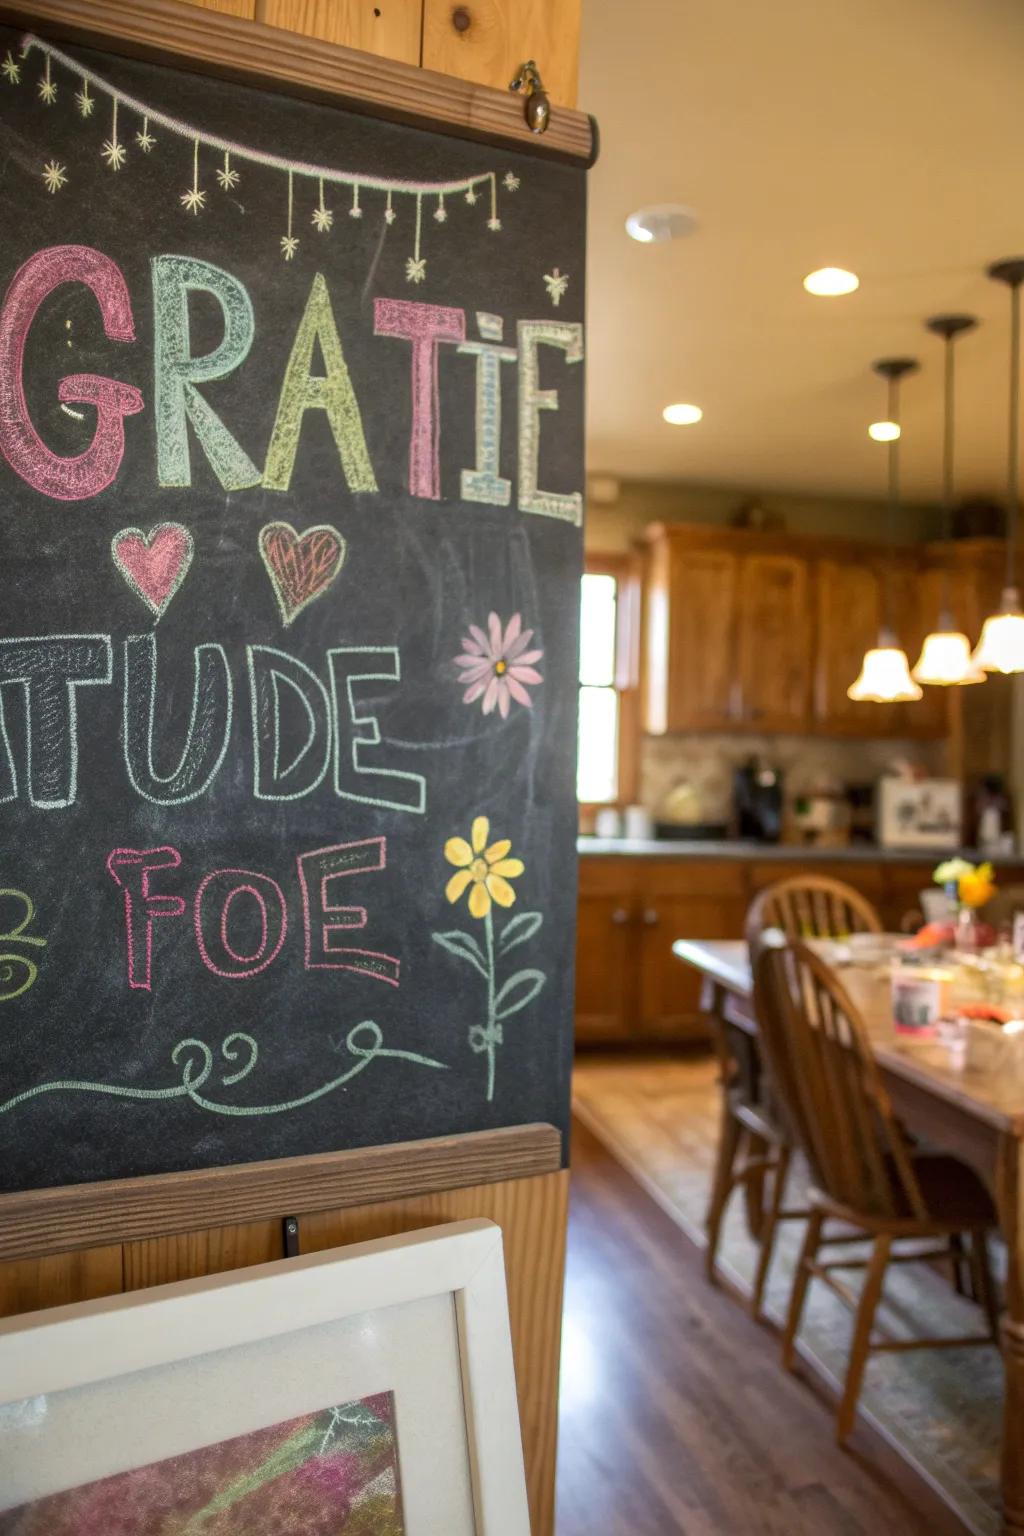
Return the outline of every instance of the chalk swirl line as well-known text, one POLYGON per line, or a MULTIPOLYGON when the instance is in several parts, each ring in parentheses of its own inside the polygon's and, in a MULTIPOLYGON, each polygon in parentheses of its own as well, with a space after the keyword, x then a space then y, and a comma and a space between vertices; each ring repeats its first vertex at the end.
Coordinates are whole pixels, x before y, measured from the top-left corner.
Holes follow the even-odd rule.
MULTIPOLYGON (((198 1107, 212 1113, 233 1116, 255 1116, 280 1113, 300 1108, 325 1096, 347 1083, 378 1058, 398 1059, 434 1069, 447 1070, 447 1065, 424 1055, 383 1045, 383 1032, 374 1021, 364 1020, 351 1028, 345 1038, 345 1047, 356 1060, 343 1074, 301 1096, 275 1104, 249 1106, 225 1104, 207 1097, 201 1091, 215 1068, 215 1054, 208 1044, 192 1036, 177 1042, 170 1055, 174 1067, 181 1067, 181 1082, 162 1088, 135 1088, 117 1084, 72 1080, 56 1080, 23 1091, 0 1104, 0 1117, 33 1098, 52 1092, 83 1092, 144 1101, 164 1101, 186 1097, 198 1107)), ((260 1052, 255 1038, 243 1032, 233 1032, 222 1041, 220 1054, 229 1065, 245 1057, 240 1066, 222 1077, 222 1087, 232 1086, 247 1077, 256 1066, 260 1052)))

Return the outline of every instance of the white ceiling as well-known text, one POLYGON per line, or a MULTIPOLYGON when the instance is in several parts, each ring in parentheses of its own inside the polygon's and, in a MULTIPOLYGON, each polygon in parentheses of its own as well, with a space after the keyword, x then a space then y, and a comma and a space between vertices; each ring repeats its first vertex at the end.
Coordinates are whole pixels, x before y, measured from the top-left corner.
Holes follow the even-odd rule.
POLYGON ((921 324, 932 313, 964 309, 984 322, 959 344, 958 493, 999 495, 1005 482, 1008 291, 984 278, 987 263, 1024 252, 1024 2, 1016 0, 584 0, 580 104, 599 119, 602 155, 590 176, 588 450, 591 471, 815 493, 882 495, 886 449, 866 438, 866 424, 884 415, 884 386, 869 370, 873 358, 904 353, 920 357, 924 368, 904 385, 904 478, 907 499, 932 500, 939 491, 941 344, 921 324), (632 209, 667 200, 692 206, 701 222, 694 236, 664 245, 640 246, 625 236, 623 221, 632 209), (826 264, 850 267, 862 278, 859 292, 841 299, 813 299, 800 286, 806 272, 826 264), (696 402, 706 414, 699 426, 674 428, 662 423, 661 408, 671 401, 696 402))

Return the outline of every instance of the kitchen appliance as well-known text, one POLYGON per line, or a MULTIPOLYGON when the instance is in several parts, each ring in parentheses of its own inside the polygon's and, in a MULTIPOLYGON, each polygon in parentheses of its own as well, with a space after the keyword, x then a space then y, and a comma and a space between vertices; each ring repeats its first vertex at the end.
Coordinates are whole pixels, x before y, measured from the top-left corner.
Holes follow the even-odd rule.
POLYGON ((774 843, 780 840, 782 828, 783 802, 783 785, 781 772, 756 758, 752 758, 733 772, 733 803, 735 834, 740 839, 774 843))
POLYGON ((879 780, 876 793, 876 836, 879 846, 891 848, 954 850, 962 845, 962 797, 960 781, 954 779, 938 778, 909 779, 889 776, 879 780))

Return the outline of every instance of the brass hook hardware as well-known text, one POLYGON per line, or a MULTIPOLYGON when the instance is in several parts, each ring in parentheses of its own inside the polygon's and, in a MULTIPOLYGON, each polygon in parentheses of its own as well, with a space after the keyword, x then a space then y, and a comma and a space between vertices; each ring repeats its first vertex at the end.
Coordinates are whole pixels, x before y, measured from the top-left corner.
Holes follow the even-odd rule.
POLYGON ((521 67, 509 86, 510 91, 524 93, 525 98, 524 113, 526 122, 532 133, 541 134, 547 129, 550 121, 550 100, 544 88, 536 63, 532 60, 527 60, 521 67))

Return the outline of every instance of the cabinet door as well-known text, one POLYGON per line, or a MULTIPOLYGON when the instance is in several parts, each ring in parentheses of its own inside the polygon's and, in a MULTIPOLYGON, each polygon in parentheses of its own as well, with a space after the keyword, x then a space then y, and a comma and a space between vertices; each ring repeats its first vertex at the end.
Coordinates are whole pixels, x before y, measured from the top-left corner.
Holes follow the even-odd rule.
POLYGON ((735 723, 738 707, 735 633, 737 612, 739 559, 732 551, 689 548, 681 541, 671 541, 668 560, 656 562, 656 568, 667 576, 667 589, 652 592, 648 606, 649 630, 650 686, 663 692, 664 698, 656 701, 651 730, 721 729, 735 723), (660 675, 656 660, 660 646, 668 664, 660 675))
POLYGON ((637 1033, 650 1038, 671 1038, 683 1041, 703 1038, 708 1031, 700 1013, 701 976, 695 969, 676 958, 671 949, 677 939, 741 939, 746 905, 745 872, 742 863, 679 861, 647 865, 640 873, 642 895, 637 914, 639 936, 639 1016, 636 1027, 637 1033))
POLYGON ((739 706, 743 722, 768 733, 807 730, 810 714, 811 662, 808 562, 800 557, 778 554, 744 556, 741 562, 737 611, 740 694, 739 706))
POLYGON ((633 860, 584 857, 580 863, 576 967, 576 1034, 578 1041, 623 1040, 628 1038, 635 1000, 636 938, 634 923, 633 860))
POLYGON ((850 701, 846 691, 859 674, 866 649, 877 645, 882 611, 882 591, 880 571, 873 563, 844 564, 824 559, 817 565, 817 643, 814 712, 818 728, 836 734, 868 736, 889 734, 890 706, 850 701))
MULTIPOLYGON (((935 568, 923 570, 905 558, 894 560, 889 578, 891 585, 891 607, 899 643, 904 647, 911 669, 916 665, 926 635, 936 629, 946 593, 942 572, 935 568)), ((922 700, 889 706, 890 732, 894 736, 917 737, 936 737, 945 735, 949 728, 949 689, 939 686, 924 686, 922 700)), ((949 597, 950 605, 955 607, 955 595, 951 587, 949 597)))

